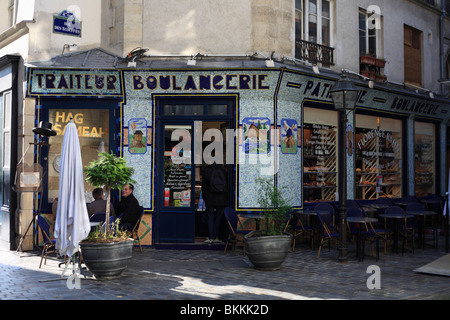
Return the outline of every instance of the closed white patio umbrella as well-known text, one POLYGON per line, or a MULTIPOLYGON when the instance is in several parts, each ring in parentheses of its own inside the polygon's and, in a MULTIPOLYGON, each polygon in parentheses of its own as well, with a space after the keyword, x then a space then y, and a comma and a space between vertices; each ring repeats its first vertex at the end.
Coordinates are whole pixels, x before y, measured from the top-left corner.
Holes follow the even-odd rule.
POLYGON ((80 145, 76 126, 71 119, 65 131, 61 155, 59 186, 59 196, 54 235, 56 239, 56 248, 62 255, 66 255, 70 257, 79 251, 79 243, 88 236, 90 229, 90 223, 85 200, 84 185, 83 169, 80 145))

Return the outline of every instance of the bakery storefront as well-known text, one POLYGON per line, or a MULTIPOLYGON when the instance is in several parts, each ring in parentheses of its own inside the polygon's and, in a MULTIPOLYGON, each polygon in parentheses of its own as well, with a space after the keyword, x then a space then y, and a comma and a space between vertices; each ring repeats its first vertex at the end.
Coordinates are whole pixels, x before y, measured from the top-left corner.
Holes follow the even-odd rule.
MULTIPOLYGON (((140 232, 143 244, 149 246, 165 243, 193 243, 206 235, 201 186, 203 162, 208 156, 225 165, 228 173, 229 204, 239 212, 258 211, 258 178, 269 179, 279 186, 285 186, 291 206, 298 209, 322 201, 336 201, 338 197, 339 171, 346 169, 348 198, 371 200, 381 196, 399 197, 410 194, 444 193, 445 177, 436 173, 445 171, 445 139, 447 119, 447 106, 443 101, 420 98, 409 93, 383 89, 371 89, 364 83, 357 83, 360 92, 355 112, 351 114, 347 129, 347 168, 340 168, 338 138, 339 124, 338 114, 334 109, 329 91, 338 75, 320 75, 295 67, 278 65, 278 67, 153 69, 76 69, 28 68, 28 97, 35 99, 36 123, 43 120, 51 122, 57 135, 49 139, 51 147, 39 155, 40 163, 48 168, 41 199, 43 212, 49 212, 58 192, 58 163, 65 127, 70 118, 77 124, 84 166, 97 157, 99 151, 113 151, 123 156, 135 170, 135 195, 145 210, 140 232)), ((86 184, 86 200, 91 201, 92 187, 86 184)))

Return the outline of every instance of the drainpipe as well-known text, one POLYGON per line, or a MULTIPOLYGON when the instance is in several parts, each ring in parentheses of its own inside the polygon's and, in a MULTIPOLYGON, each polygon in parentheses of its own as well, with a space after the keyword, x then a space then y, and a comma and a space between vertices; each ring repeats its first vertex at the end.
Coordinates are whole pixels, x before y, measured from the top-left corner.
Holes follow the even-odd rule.
MULTIPOLYGON (((441 69, 440 73, 440 78, 442 79, 446 78, 445 71, 445 63, 444 54, 445 56, 444 49, 444 21, 446 14, 446 0, 441 0, 441 6, 440 27, 440 65, 441 69)), ((441 83, 441 95, 444 96, 445 94, 445 85, 441 83)))

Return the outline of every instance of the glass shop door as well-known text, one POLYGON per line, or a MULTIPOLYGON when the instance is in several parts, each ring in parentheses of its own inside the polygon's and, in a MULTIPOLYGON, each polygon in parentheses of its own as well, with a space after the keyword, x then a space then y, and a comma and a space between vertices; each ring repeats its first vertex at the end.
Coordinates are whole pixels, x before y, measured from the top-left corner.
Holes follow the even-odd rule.
POLYGON ((194 242, 195 234, 195 216, 194 207, 195 189, 193 167, 193 123, 163 123, 161 133, 163 133, 163 140, 161 143, 163 152, 159 157, 162 168, 158 171, 159 179, 157 179, 159 194, 158 198, 159 202, 158 225, 158 242, 194 242))
MULTIPOLYGON (((225 140, 227 129, 233 129, 233 100, 188 98, 175 98, 161 99, 158 103, 159 108, 156 133, 157 141, 155 164, 155 200, 156 208, 154 218, 154 236, 155 243, 186 243, 203 242, 207 236, 207 221, 202 199, 202 176, 204 168, 205 155, 212 155, 217 163, 225 163, 226 155, 226 150, 225 140)), ((233 183, 231 165, 227 165, 229 189, 230 207, 234 194, 231 187, 233 183)), ((230 138, 229 142, 234 149, 234 138, 230 138)))

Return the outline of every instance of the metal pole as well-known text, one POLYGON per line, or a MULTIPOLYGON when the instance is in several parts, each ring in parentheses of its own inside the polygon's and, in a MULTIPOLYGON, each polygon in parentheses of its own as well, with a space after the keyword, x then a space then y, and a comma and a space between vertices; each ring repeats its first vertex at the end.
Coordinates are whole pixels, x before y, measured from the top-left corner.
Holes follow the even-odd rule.
POLYGON ((449 205, 449 193, 447 192, 445 196, 445 202, 446 200, 445 207, 446 209, 444 222, 445 224, 444 228, 445 232, 445 250, 447 254, 449 251, 449 212, 450 208, 448 207, 449 205))
MULTIPOLYGON (((347 232, 346 217, 347 179, 347 153, 346 155, 347 150, 346 145, 347 147, 346 127, 347 129, 347 117, 346 110, 340 112, 341 127, 339 130, 339 134, 340 140, 339 140, 341 155, 341 159, 340 177, 339 204, 339 262, 347 262, 347 232)), ((345 102, 345 95, 344 100, 345 102)))

